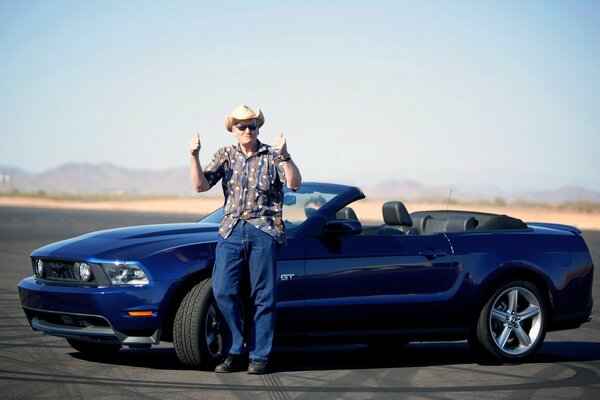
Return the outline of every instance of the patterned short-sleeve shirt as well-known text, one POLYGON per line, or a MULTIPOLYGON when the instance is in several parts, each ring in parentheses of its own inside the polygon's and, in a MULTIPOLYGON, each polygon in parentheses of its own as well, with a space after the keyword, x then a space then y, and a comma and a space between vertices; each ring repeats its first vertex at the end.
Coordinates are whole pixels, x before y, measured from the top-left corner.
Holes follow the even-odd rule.
POLYGON ((225 199, 223 216, 219 232, 223 238, 227 238, 239 220, 244 220, 270 235, 280 244, 285 244, 285 229, 282 218, 283 195, 283 186, 286 181, 283 165, 273 147, 263 144, 259 140, 257 152, 247 157, 242 151, 240 145, 223 147, 216 152, 211 163, 204 169, 204 173, 211 187, 221 180, 225 199))

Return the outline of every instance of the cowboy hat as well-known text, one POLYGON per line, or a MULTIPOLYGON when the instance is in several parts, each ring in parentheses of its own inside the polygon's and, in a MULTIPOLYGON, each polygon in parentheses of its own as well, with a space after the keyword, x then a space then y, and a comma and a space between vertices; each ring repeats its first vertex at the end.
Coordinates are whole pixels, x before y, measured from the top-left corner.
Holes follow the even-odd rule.
POLYGON ((233 110, 230 114, 225 117, 225 126, 228 131, 232 132, 233 125, 237 124, 240 121, 251 119, 257 119, 259 129, 264 123, 264 117, 262 112, 259 108, 258 113, 256 113, 246 105, 240 105, 233 110))

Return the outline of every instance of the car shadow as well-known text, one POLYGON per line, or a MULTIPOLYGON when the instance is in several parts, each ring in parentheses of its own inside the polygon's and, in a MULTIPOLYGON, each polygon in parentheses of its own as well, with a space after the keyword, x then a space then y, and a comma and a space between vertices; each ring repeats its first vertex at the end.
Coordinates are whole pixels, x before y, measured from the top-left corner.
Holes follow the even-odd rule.
MULTIPOLYGON (((483 360, 474 353, 466 342, 437 342, 433 343, 412 343, 402 348, 394 349, 373 348, 366 345, 288 345, 275 347, 271 358, 270 367, 272 372, 287 372, 310 371, 423 367, 432 366, 444 366, 466 364, 493 365, 496 363, 483 360)), ((82 360, 116 365, 167 370, 185 370, 194 369, 180 363, 173 348, 155 348, 153 349, 124 349, 114 354, 101 356, 91 356, 76 352, 69 353, 72 357, 82 360)), ((526 363, 555 363, 600 360, 600 342, 561 342, 545 342, 535 356, 526 363)))
MULTIPOLYGON (((367 345, 350 347, 335 347, 282 349, 274 354, 273 371, 297 371, 314 370, 400 368, 436 366, 447 366, 464 364, 499 365, 500 363, 485 357, 478 356, 466 342, 436 342, 434 343, 413 343, 398 349, 388 349, 372 348, 367 345)), ((600 342, 545 342, 537 353, 530 359, 525 362, 529 364, 540 363, 551 363, 600 360, 600 342)))
POLYGON ((74 351, 68 354, 74 358, 92 362, 123 366, 168 370, 186 370, 191 368, 181 363, 176 354, 174 348, 131 349, 124 348, 115 353, 100 355, 85 354, 74 351))

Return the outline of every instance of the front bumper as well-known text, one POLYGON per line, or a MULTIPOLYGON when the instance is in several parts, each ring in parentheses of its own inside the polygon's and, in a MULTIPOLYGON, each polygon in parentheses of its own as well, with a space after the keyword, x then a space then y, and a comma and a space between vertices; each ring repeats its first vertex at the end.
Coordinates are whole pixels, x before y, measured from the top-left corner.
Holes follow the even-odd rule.
MULTIPOLYGON (((131 347, 147 347, 159 343, 161 330, 157 329, 151 332, 147 331, 147 336, 130 336, 113 328, 106 320, 99 316, 67 313, 52 313, 39 310, 24 308, 25 313, 33 329, 55 336, 89 342, 108 344, 116 344, 125 345, 131 347), (90 323, 92 321, 100 323, 98 324, 90 323)), ((143 335, 142 330, 137 333, 143 335)))
POLYGON ((33 276, 21 281, 18 286, 21 303, 32 328, 52 335, 72 339, 100 343, 126 345, 132 347, 159 344, 163 315, 161 304, 170 282, 154 282, 142 287, 115 287, 103 288, 72 286, 61 286, 40 284, 33 276), (152 311, 151 315, 140 317, 133 317, 128 313, 132 311, 152 311))

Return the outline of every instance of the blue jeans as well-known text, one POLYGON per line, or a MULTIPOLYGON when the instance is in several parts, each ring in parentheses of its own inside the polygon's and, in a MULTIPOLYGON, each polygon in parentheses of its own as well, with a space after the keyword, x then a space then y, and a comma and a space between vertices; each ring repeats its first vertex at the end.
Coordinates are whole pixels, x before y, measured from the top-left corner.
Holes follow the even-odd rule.
POLYGON ((250 315, 253 319, 247 318, 250 323, 248 331, 247 349, 250 359, 267 361, 271 351, 275 324, 276 298, 276 254, 278 245, 274 238, 245 221, 239 221, 227 239, 220 237, 216 249, 216 257, 212 282, 214 295, 218 306, 231 332, 231 346, 228 354, 240 355, 246 352, 244 346, 243 305, 241 295, 241 287, 247 276, 250 286, 250 315))

